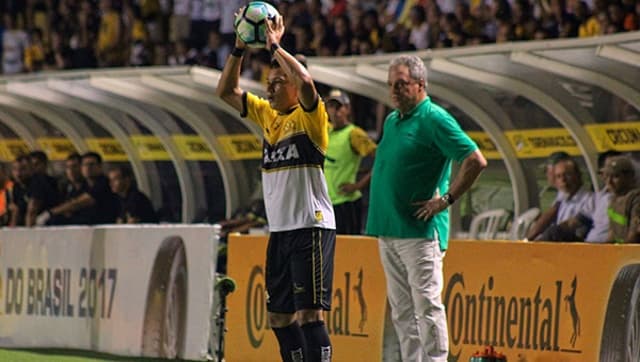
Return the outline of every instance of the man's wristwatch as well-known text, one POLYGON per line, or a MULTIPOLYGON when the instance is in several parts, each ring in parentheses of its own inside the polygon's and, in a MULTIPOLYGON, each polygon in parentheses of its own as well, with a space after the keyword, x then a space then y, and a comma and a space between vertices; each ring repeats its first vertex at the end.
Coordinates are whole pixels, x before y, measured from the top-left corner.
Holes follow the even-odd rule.
POLYGON ((453 204, 455 201, 454 197, 449 193, 445 193, 441 198, 442 201, 446 202, 449 206, 453 204))

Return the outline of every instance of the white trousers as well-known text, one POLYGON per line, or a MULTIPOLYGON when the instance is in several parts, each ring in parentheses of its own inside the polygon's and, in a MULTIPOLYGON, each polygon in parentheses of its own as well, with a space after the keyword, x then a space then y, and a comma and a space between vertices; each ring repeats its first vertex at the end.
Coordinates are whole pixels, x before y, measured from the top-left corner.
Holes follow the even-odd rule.
POLYGON ((445 253, 440 250, 438 241, 424 239, 408 239, 380 238, 379 243, 380 254, 386 277, 388 299, 391 309, 391 315, 395 329, 399 339, 402 361, 407 362, 446 362, 448 354, 448 335, 445 309, 441 299, 441 294, 443 287, 443 260, 445 253))

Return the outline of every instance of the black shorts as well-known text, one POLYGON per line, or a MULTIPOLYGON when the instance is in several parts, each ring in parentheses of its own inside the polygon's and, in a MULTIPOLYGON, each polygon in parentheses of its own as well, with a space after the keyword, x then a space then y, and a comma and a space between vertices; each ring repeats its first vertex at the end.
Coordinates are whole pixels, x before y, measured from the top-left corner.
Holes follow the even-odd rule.
POLYGON ((336 234, 357 235, 362 233, 362 198, 357 199, 357 200, 336 205, 333 206, 334 210, 336 225, 336 234))
POLYGON ((267 308, 270 312, 290 314, 303 309, 315 309, 330 310, 331 302, 335 246, 335 230, 316 228, 309 228, 278 232, 271 232, 267 250, 266 272, 267 308))

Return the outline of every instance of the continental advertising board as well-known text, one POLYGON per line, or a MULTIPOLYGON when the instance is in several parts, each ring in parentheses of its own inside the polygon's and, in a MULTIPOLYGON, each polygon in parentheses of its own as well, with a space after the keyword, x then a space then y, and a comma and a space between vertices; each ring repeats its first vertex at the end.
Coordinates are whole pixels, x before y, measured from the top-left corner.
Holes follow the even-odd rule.
POLYGON ((507 356, 509 361, 526 362, 637 361, 636 357, 623 355, 633 345, 637 354, 639 343, 635 328, 640 321, 640 248, 635 245, 598 245, 588 244, 456 241, 452 242, 445 261, 445 286, 442 297, 447 309, 450 339, 450 361, 468 361, 472 354, 486 345, 492 345, 507 356))
MULTIPOLYGON (((442 295, 447 311, 450 340, 449 362, 467 362, 475 352, 490 344, 514 362, 592 362, 637 361, 637 355, 625 355, 640 348, 635 328, 640 322, 640 245, 601 245, 570 243, 530 243, 507 241, 451 241, 445 260, 445 284, 442 295)), ((383 345, 392 345, 394 341, 382 341, 385 293, 383 272, 379 260, 376 240, 368 237, 350 238, 339 236, 336 252, 334 310, 326 316, 334 347, 334 361, 382 361, 383 345), (358 285, 362 286, 362 299, 358 301, 358 285), (367 306, 365 315, 362 306, 367 306)), ((279 361, 277 342, 269 329, 264 301, 264 261, 267 237, 236 236, 229 241, 229 274, 238 280, 239 289, 228 297, 229 310, 226 360, 230 362, 261 361, 279 361)))
MULTIPOLYGON (((379 262, 376 239, 361 237, 337 236, 333 289, 332 310, 325 314, 325 321, 331 337, 334 351, 334 361, 381 361, 385 303, 385 282, 382 267, 379 262)), ((231 362, 240 361, 244 362, 257 361, 261 362, 280 361, 277 342, 269 327, 265 302, 264 265, 267 241, 266 236, 231 236, 228 245, 228 274, 236 280, 239 288, 227 297, 228 313, 226 323, 228 332, 225 338, 226 351, 225 360, 231 362)))

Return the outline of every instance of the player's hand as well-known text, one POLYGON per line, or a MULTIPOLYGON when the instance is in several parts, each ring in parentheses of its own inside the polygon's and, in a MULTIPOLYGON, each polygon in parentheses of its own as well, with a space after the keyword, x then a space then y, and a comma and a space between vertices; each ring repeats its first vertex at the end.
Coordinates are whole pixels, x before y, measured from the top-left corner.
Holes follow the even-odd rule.
POLYGON ((358 190, 356 184, 352 183, 344 183, 339 186, 340 193, 343 194, 350 194, 358 190))
POLYGON ((36 222, 34 223, 38 226, 44 226, 48 222, 51 217, 51 213, 49 211, 45 211, 41 213, 36 217, 36 222))
MULTIPOLYGON (((241 40, 239 36, 236 35, 235 38, 235 45, 233 45, 237 48, 243 49, 246 47, 246 43, 241 40)), ((236 19, 239 15, 243 13, 246 6, 242 6, 244 7, 240 7, 234 14, 234 19, 236 19)))
POLYGON ((431 199, 423 201, 418 201, 411 204, 415 206, 419 206, 418 210, 413 214, 420 220, 427 221, 437 214, 446 209, 449 205, 446 201, 442 200, 442 199, 439 195, 431 199))
POLYGON ((265 49, 270 50, 272 44, 279 44, 281 39, 284 34, 285 29, 283 19, 281 15, 276 15, 274 19, 266 22, 266 29, 265 33, 266 37, 266 42, 265 49))

